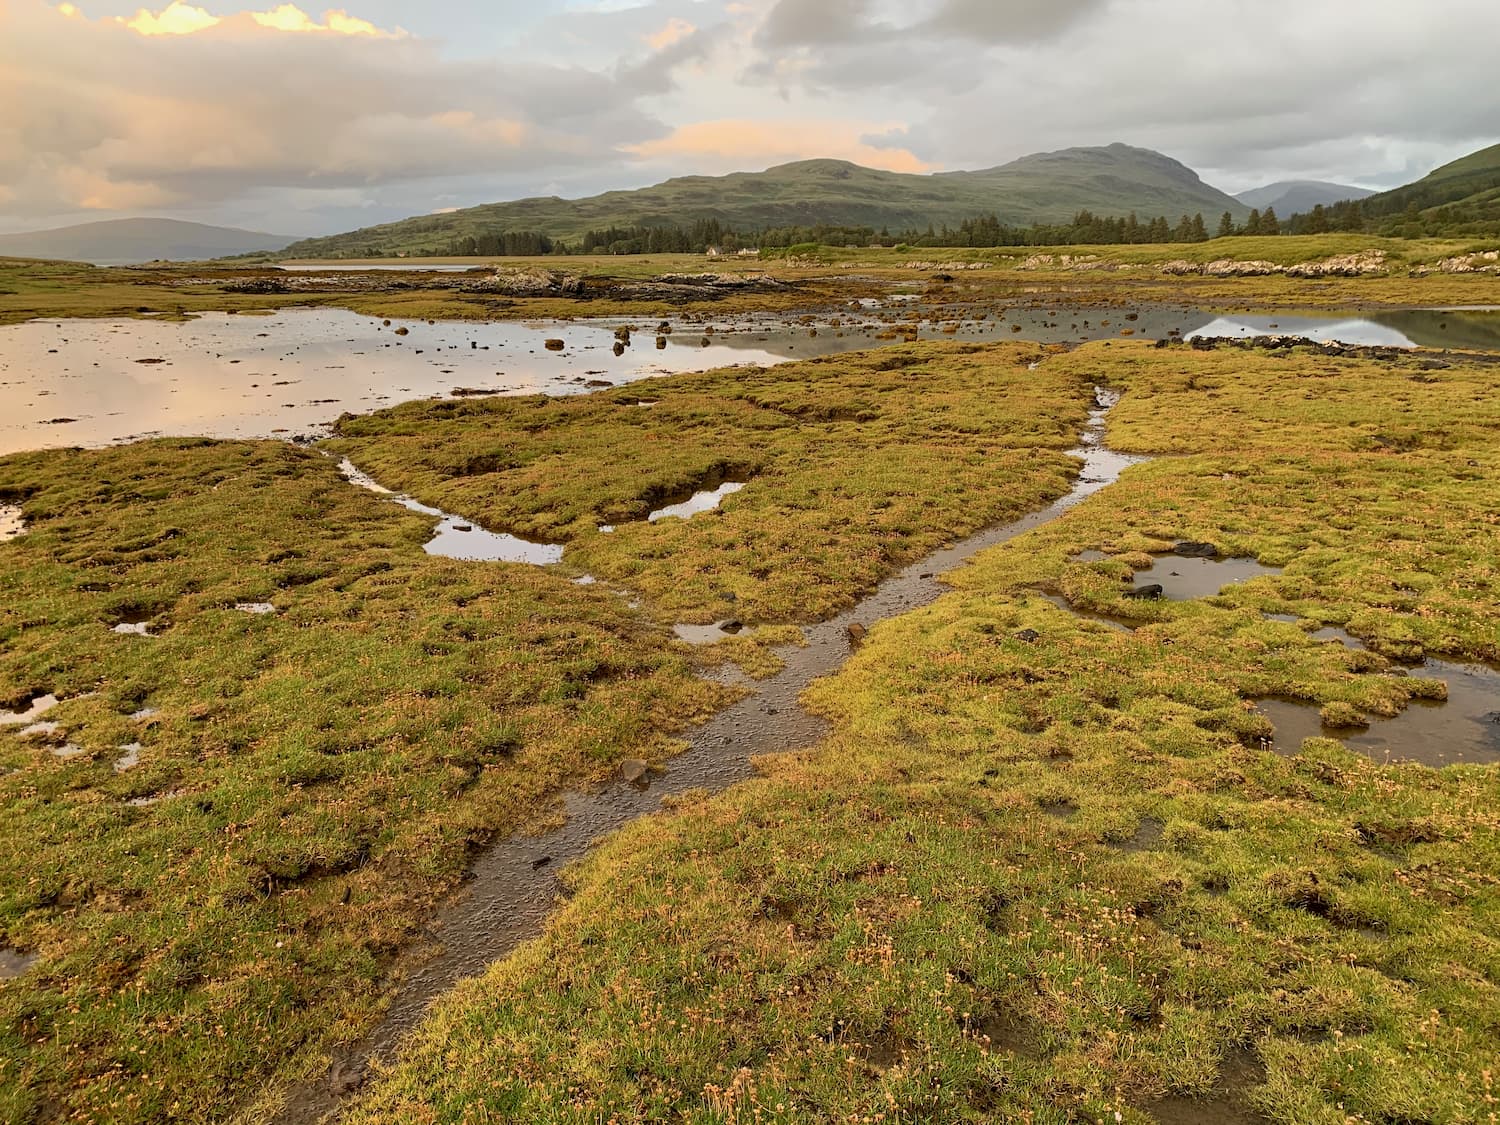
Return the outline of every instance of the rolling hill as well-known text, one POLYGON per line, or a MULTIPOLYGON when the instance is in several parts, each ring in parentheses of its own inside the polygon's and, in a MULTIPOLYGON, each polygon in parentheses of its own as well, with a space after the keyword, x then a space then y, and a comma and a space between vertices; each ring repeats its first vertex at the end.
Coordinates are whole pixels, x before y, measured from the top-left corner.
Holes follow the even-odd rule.
POLYGON ((1099 215, 1122 216, 1134 210, 1142 219, 1200 213, 1211 219, 1227 211, 1242 219, 1249 209, 1230 196, 1207 185, 1186 165, 1154 151, 1117 144, 1032 155, 994 169, 919 175, 884 172, 837 160, 810 160, 775 167, 763 172, 676 178, 646 189, 613 192, 574 201, 551 197, 482 205, 440 215, 423 216, 334 236, 300 241, 286 248, 287 257, 314 258, 361 257, 439 251, 461 238, 502 231, 535 231, 555 239, 576 240, 589 230, 634 226, 680 226, 707 219, 744 232, 777 227, 826 225, 901 230, 923 229, 991 214, 1012 225, 1065 222, 1085 208, 1099 215))
POLYGON ((1387 230, 1408 222, 1412 210, 1419 215, 1418 223, 1428 231, 1500 233, 1500 143, 1468 155, 1435 170, 1419 181, 1369 198, 1364 201, 1366 215, 1385 220, 1380 229, 1387 230))
POLYGON ((258 251, 279 251, 294 241, 289 237, 168 219, 134 218, 94 222, 28 233, 0 235, 0 256, 39 258, 89 262, 99 265, 117 265, 159 260, 203 260, 258 251))
POLYGON ((1369 189, 1318 181, 1283 181, 1237 194, 1236 198, 1245 206, 1262 210, 1273 208, 1281 216, 1310 212, 1318 205, 1327 206, 1344 201, 1362 200, 1376 194, 1369 189))

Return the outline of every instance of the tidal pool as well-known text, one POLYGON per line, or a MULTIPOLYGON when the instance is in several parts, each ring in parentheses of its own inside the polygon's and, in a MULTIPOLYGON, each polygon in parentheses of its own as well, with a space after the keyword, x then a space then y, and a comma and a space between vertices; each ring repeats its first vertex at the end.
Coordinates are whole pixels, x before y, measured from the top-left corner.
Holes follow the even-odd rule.
POLYGON ((1282 753, 1297 754, 1305 739, 1315 737, 1333 738, 1378 761, 1411 761, 1438 768, 1457 763, 1492 763, 1500 760, 1500 672, 1485 667, 1432 660, 1412 672, 1416 675, 1445 682, 1449 691, 1447 702, 1414 700, 1397 716, 1387 719, 1369 715, 1368 729, 1334 729, 1323 726, 1318 705, 1290 699, 1267 699, 1256 705, 1276 729, 1272 748, 1282 753))
POLYGON ((796 316, 735 315, 678 320, 659 348, 654 324, 637 321, 635 341, 616 356, 614 331, 628 319, 527 322, 391 321, 331 308, 286 309, 267 315, 210 313, 183 323, 154 320, 44 320, 0 328, 0 454, 27 449, 97 445, 162 435, 237 438, 320 436, 342 412, 363 413, 408 400, 471 394, 575 394, 663 375, 744 364, 764 365, 901 343, 908 332, 923 340, 1079 342, 1130 336, 1146 339, 1207 334, 1235 336, 1280 332, 1359 343, 1500 348, 1500 313, 1417 310, 1373 315, 1367 319, 1286 317, 1230 319, 1193 309, 1143 305, 1138 311, 1044 305, 987 312, 959 305, 914 311, 895 296, 874 304, 828 311, 810 326, 796 316), (547 340, 562 340, 561 351, 548 350, 547 340))
POLYGON ((1280 575, 1280 569, 1264 566, 1253 559, 1241 558, 1226 559, 1172 556, 1159 557, 1150 569, 1136 572, 1131 589, 1140 595, 1154 587, 1161 588, 1158 596, 1167 600, 1192 600, 1216 595, 1226 587, 1259 577, 1280 575))
POLYGON ((465 561, 519 563, 542 566, 555 565, 563 560, 564 545, 531 542, 510 534, 490 532, 471 522, 387 489, 346 459, 340 463, 340 471, 352 484, 384 496, 408 509, 440 520, 424 550, 431 555, 465 561))
POLYGON ((648 517, 649 523, 671 518, 689 519, 696 515, 717 509, 724 498, 742 490, 746 485, 741 482, 726 482, 715 489, 699 491, 683 502, 666 506, 651 512, 648 517))

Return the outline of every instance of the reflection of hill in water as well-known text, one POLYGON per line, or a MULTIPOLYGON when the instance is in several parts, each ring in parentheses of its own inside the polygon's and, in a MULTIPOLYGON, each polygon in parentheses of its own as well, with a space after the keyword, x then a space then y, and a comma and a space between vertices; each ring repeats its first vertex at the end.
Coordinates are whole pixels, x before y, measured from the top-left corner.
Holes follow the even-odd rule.
POLYGON ((1399 331, 1420 347, 1500 351, 1500 312, 1446 312, 1434 310, 1405 310, 1396 312, 1375 314, 1369 319, 1399 331))

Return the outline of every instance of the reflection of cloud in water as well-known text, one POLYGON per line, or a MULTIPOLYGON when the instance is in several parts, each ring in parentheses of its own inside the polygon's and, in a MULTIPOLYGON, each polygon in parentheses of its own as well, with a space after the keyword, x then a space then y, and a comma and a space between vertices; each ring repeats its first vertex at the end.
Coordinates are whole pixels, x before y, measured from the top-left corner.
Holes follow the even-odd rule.
MULTIPOLYGON (((844 312, 842 325, 821 323, 815 336, 794 317, 728 314, 694 323, 680 318, 660 351, 648 324, 622 356, 614 356, 614 331, 629 318, 559 322, 383 322, 342 309, 290 309, 266 316, 209 314, 183 324, 149 320, 40 321, 0 328, 0 455, 24 449, 107 443, 158 434, 251 438, 315 432, 344 412, 364 413, 405 401, 449 396, 456 389, 502 394, 577 394, 599 385, 623 385, 655 376, 748 364, 761 366, 901 343, 888 337, 897 324, 844 312), (550 337, 566 341, 560 354, 544 347, 550 337)), ((1358 343, 1500 348, 1500 318, 1496 314, 1410 311, 1341 320, 1286 316, 1221 318, 1187 308, 1142 305, 1137 311, 1059 306, 1009 309, 978 322, 971 307, 936 308, 920 327, 921 338, 978 342, 1023 341, 1072 344, 1091 339, 1162 339, 1170 334, 1242 336, 1281 333, 1358 343)))
POLYGON ((1333 342, 1362 346, 1387 346, 1409 348, 1418 346, 1400 330, 1366 319, 1328 319, 1285 316, 1237 316, 1230 318, 1217 318, 1189 334, 1187 338, 1208 337, 1300 336, 1320 342, 1333 342))

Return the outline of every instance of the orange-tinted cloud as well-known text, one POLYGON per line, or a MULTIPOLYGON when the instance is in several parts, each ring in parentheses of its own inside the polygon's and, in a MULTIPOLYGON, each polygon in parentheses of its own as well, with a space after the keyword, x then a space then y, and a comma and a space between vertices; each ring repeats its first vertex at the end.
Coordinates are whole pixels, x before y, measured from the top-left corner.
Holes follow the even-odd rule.
POLYGON ((683 19, 674 17, 661 29, 646 36, 645 41, 654 50, 660 51, 681 42, 698 30, 693 24, 683 19))
POLYGON ((875 146, 864 139, 873 134, 886 133, 900 126, 835 120, 804 120, 790 121, 729 119, 699 122, 679 127, 666 137, 626 147, 626 151, 646 160, 691 158, 697 165, 712 163, 737 170, 810 158, 837 158, 888 171, 918 173, 933 171, 936 166, 926 163, 906 149, 875 146))
MULTIPOLYGON (((119 22, 144 36, 193 34, 218 25, 221 21, 202 8, 195 7, 179 0, 174 1, 159 13, 153 13, 144 7, 128 20, 121 18, 119 22)), ((64 5, 60 10, 66 15, 72 15, 77 11, 70 5, 64 5)))
MULTIPOLYGON (((191 35, 217 28, 228 30, 253 26, 273 31, 292 33, 315 33, 374 38, 397 38, 406 35, 401 29, 385 30, 366 20, 351 16, 344 8, 325 11, 320 22, 294 4, 286 3, 267 10, 245 10, 230 16, 220 17, 182 0, 174 0, 158 13, 144 7, 128 19, 120 18, 115 21, 143 36, 191 35)), ((58 12, 69 17, 79 15, 78 9, 69 2, 57 7, 58 12)))

